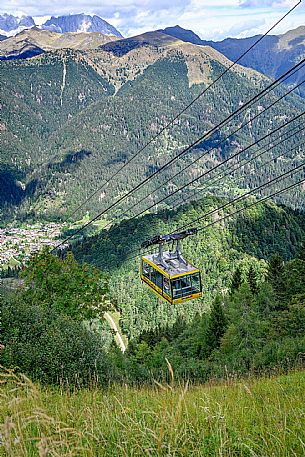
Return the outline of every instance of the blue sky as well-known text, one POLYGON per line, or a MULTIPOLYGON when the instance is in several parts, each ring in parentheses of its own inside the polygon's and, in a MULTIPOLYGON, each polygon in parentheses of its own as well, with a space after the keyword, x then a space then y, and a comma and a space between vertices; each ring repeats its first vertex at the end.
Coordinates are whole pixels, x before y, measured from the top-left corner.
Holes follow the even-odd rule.
MULTIPOLYGON (((191 29, 205 39, 221 40, 226 37, 246 37, 264 32, 288 9, 299 0, 72 0, 42 0, 38 1, 32 0, 1 0, 0 13, 23 14, 31 15, 35 17, 40 16, 40 23, 45 16, 84 12, 89 14, 96 13, 118 28, 124 36, 130 36, 152 30, 178 24, 185 28, 191 29)), ((279 34, 301 25, 305 25, 305 0, 273 33, 279 34)))

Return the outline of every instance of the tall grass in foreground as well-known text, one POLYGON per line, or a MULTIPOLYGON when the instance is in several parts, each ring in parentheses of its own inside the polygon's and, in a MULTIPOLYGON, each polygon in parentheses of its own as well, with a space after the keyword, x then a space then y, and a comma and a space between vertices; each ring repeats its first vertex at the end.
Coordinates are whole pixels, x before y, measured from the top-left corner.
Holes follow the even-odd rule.
POLYGON ((1 424, 0 455, 13 457, 32 456, 95 456, 233 456, 266 457, 305 456, 305 412, 304 407, 305 373, 300 371, 283 376, 250 381, 230 382, 219 385, 190 387, 186 385, 178 387, 160 386, 139 389, 117 386, 103 392, 97 389, 69 391, 35 385, 24 376, 6 372, 1 374, 0 420, 1 424))

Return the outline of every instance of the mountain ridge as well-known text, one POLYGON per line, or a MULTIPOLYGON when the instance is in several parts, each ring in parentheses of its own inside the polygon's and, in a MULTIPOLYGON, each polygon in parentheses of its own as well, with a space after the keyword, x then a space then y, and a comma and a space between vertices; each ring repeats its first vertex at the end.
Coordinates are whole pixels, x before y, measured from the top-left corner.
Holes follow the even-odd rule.
POLYGON ((0 43, 0 60, 20 59, 32 57, 49 51, 54 51, 62 49, 73 49, 80 50, 95 49, 107 42, 112 41, 117 39, 117 37, 105 35, 97 32, 72 32, 62 33, 40 29, 34 26, 33 28, 24 30, 15 36, 7 38, 0 43))
MULTIPOLYGON (((122 35, 116 28, 100 17, 96 15, 87 15, 83 13, 79 13, 77 14, 73 14, 58 16, 51 16, 51 18, 45 21, 39 28, 54 31, 59 33, 76 32, 98 32, 107 35, 122 38, 122 35)), ((0 16, 0 34, 3 36, 14 36, 26 29, 39 26, 35 22, 34 18, 30 16, 23 16, 19 17, 5 13, 0 16)))
MULTIPOLYGON (((84 188, 87 196, 108 179, 153 135, 230 65, 230 61, 213 48, 186 43, 155 32, 135 39, 136 45, 126 51, 126 40, 118 40, 96 49, 83 50, 59 50, 45 53, 32 59, 0 62, 2 117, 0 152, 0 172, 11 185, 2 187, 1 206, 6 215, 12 210, 20 218, 29 216, 56 219, 66 216, 66 209, 76 207, 84 198, 84 188), (113 53, 107 46, 123 46, 124 52, 113 53)), ((172 128, 165 132, 138 159, 92 199, 84 210, 91 214, 117 197, 160 166, 184 147, 225 117, 268 84, 268 79, 254 70, 237 65, 217 83, 217 89, 208 91, 172 128)), ((300 97, 291 96, 219 148, 216 141, 223 136, 221 132, 186 155, 182 162, 187 163, 210 146, 215 146, 214 152, 200 163, 193 166, 175 182, 171 182, 171 175, 182 167, 178 162, 155 182, 140 192, 141 197, 148 193, 148 203, 196 176, 213 164, 220 163, 222 159, 270 129, 304 109, 304 102, 300 97), (153 191, 155 184, 159 185, 164 178, 166 183, 156 196, 153 191)), ((251 167, 251 174, 241 175, 243 181, 225 185, 220 192, 257 185, 276 173, 286 171, 294 157, 287 151, 288 145, 282 148, 284 157, 258 175, 251 167)), ((276 99, 284 91, 280 88, 265 99, 264 104, 276 99)), ((125 209, 120 209, 117 215, 108 214, 106 219, 121 218, 125 209)), ((263 108, 260 103, 251 108, 250 115, 256 114, 263 108)), ((244 119, 244 114, 232 124, 237 128, 244 119)), ((185 196, 193 195, 194 188, 189 188, 185 196)), ((138 196, 134 195, 129 202, 133 203, 138 196)), ((295 160, 302 160, 302 151, 295 160)))
POLYGON ((49 30, 61 33, 72 32, 97 32, 101 33, 105 35, 116 36, 122 39, 122 34, 113 26, 103 19, 96 15, 87 15, 83 13, 78 14, 74 14, 62 16, 57 17, 53 16, 42 25, 43 29, 49 30))
POLYGON ((35 26, 35 23, 32 17, 23 15, 24 16, 18 17, 14 16, 10 14, 5 13, 2 15, 0 15, 0 34, 7 36, 17 33, 26 28, 30 27, 35 26))
MULTIPOLYGON (((305 26, 299 26, 280 35, 268 35, 244 56, 240 59, 239 64, 248 68, 251 68, 267 76, 275 79, 280 75, 296 64, 300 59, 305 57, 305 26)), ((227 38, 219 42, 203 40, 191 30, 186 30, 179 26, 165 28, 162 32, 182 40, 191 42, 198 45, 210 46, 217 50, 232 61, 236 61, 239 57, 253 45, 261 35, 244 38, 227 38)), ((286 81, 288 85, 301 81, 305 76, 305 68, 295 73, 297 74, 286 81)), ((305 88, 300 88, 300 95, 305 96, 305 88)))

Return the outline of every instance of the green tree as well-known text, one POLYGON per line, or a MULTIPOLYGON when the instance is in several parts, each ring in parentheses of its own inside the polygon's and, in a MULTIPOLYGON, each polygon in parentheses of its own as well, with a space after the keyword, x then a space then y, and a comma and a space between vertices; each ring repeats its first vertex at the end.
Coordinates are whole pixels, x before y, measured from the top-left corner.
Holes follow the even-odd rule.
POLYGON ((248 283, 252 294, 256 295, 258 292, 257 279, 257 275, 255 270, 252 265, 251 265, 248 271, 247 276, 248 283))
POLYGON ((48 309, 23 301, 17 296, 11 296, 0 301, 1 323, 1 343, 5 346, 0 352, 0 364, 8 368, 19 367, 22 371, 36 380, 46 383, 67 383, 71 385, 89 385, 93 382, 108 383, 111 371, 111 365, 106 354, 100 346, 100 339, 94 333, 89 331, 82 323, 74 320, 70 317, 57 312, 54 308, 48 309))
POLYGON ((305 333, 305 293, 296 295, 291 299, 286 309, 276 314, 275 315, 272 320, 272 330, 273 335, 280 336, 300 337, 304 337, 305 333))
POLYGON ((268 263, 268 267, 267 278, 271 284, 274 290, 276 297, 278 300, 279 304, 282 303, 285 289, 286 289, 284 275, 285 271, 284 266, 284 262, 281 256, 275 253, 270 259, 268 263))
POLYGON ((227 320, 225 315, 221 297, 218 295, 214 301, 211 310, 206 331, 205 340, 206 348, 210 354, 214 349, 219 348, 221 340, 225 332, 227 325, 227 320))
POLYGON ((238 266, 234 272, 231 283, 231 294, 238 290, 242 282, 242 278, 241 271, 239 267, 238 266))
POLYGON ((297 253, 296 258, 305 262, 305 242, 303 242, 300 247, 297 253))
POLYGON ((45 250, 33 257, 28 266, 23 273, 24 283, 24 287, 21 293, 22 298, 28 302, 48 309, 53 308, 57 311, 68 315, 74 319, 82 320, 100 316, 104 311, 110 307, 107 279, 105 275, 97 268, 86 264, 81 265, 76 262, 72 253, 68 253, 64 259, 61 259, 56 256, 51 254, 48 250, 45 250))

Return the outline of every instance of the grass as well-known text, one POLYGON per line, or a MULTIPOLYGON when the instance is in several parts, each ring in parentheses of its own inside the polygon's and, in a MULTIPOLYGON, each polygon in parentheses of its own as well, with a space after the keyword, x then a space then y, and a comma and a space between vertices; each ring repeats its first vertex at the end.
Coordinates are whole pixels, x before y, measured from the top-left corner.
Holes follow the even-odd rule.
POLYGON ((137 389, 124 386, 116 386, 105 391, 98 389, 68 391, 58 388, 36 386, 25 377, 8 372, 2 375, 0 420, 1 424, 0 455, 13 457, 30 456, 93 456, 199 456, 300 457, 305 455, 305 418, 304 403, 305 381, 304 370, 277 377, 235 382, 231 381, 218 385, 194 386, 160 386, 137 389))

